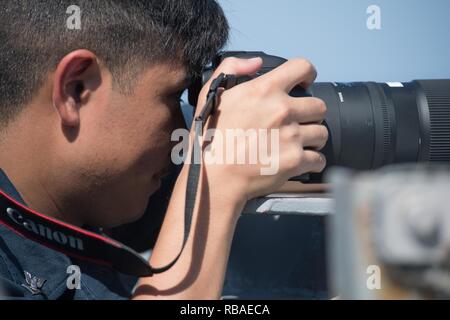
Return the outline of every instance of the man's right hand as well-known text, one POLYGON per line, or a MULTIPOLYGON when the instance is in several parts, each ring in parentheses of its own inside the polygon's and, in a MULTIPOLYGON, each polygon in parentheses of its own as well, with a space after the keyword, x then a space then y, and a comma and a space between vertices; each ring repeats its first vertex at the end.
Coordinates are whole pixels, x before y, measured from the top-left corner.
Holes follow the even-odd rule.
MULTIPOLYGON (((279 142, 278 157, 279 161, 278 172, 272 175, 261 175, 262 164, 228 164, 210 164, 206 163, 205 168, 208 181, 211 190, 215 190, 243 201, 274 192, 292 177, 311 172, 320 172, 325 168, 326 162, 324 155, 319 152, 326 144, 328 137, 328 131, 322 123, 326 114, 326 105, 322 100, 312 97, 296 98, 292 97, 288 94, 297 84, 307 89, 314 81, 317 74, 313 65, 305 59, 295 59, 287 62, 271 72, 245 83, 239 85, 222 93, 218 110, 212 118, 209 127, 220 131, 225 138, 227 129, 256 130, 265 130, 270 138, 270 130, 279 130, 279 142)), ((220 73, 231 74, 241 76, 254 74, 261 68, 262 60, 258 58, 248 60, 233 58, 228 58, 220 65, 211 79, 215 79, 220 73)), ((249 144, 257 142, 247 138, 247 145, 235 148, 235 160, 240 153, 248 163, 249 144)), ((198 111, 202 109, 210 85, 209 81, 200 93, 198 111)), ((226 151, 222 139, 213 139, 210 148, 214 150, 216 148, 226 151)), ((259 148, 270 148, 270 143, 264 146, 258 145, 259 148)))

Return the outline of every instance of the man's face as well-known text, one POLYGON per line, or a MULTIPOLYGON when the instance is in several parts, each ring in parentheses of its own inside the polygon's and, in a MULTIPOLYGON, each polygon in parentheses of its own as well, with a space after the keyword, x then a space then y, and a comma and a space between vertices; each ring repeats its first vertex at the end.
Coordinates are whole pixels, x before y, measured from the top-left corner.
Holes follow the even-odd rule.
POLYGON ((134 86, 133 93, 124 95, 117 88, 113 88, 111 76, 103 76, 96 90, 92 93, 86 106, 80 109, 80 126, 76 133, 66 134, 72 141, 69 146, 65 145, 63 159, 70 171, 67 177, 68 181, 74 181, 74 197, 69 200, 71 209, 82 215, 83 220, 94 226, 112 227, 133 221, 139 218, 144 212, 150 195, 160 188, 160 178, 167 172, 171 164, 170 154, 172 148, 171 135, 174 130, 185 125, 180 107, 180 96, 186 85, 186 74, 183 68, 176 68, 167 64, 159 64, 151 67, 142 74, 134 86))

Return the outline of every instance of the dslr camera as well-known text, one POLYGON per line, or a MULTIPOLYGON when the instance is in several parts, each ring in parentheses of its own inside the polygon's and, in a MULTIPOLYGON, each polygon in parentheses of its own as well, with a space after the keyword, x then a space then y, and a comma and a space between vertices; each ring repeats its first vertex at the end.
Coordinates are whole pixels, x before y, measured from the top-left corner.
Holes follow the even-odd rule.
MULTIPOLYGON (((294 97, 314 96, 320 98, 326 102, 328 110, 324 124, 329 131, 329 140, 323 151, 327 160, 327 168, 334 166, 346 167, 357 170, 373 170, 390 164, 403 163, 436 162, 450 163, 450 79, 441 79, 437 80, 415 80, 407 83, 397 82, 384 83, 368 82, 357 82, 345 83, 331 82, 315 83, 308 88, 297 87, 289 94, 294 97)), ((239 78, 237 84, 249 81, 273 70, 287 61, 283 58, 259 52, 234 51, 221 53, 203 70, 202 75, 195 80, 189 91, 189 104, 196 106, 199 93, 202 87, 210 78, 214 71, 225 58, 234 57, 246 59, 257 57, 263 58, 263 66, 257 74, 239 78)), ((327 169, 322 173, 299 177, 293 179, 310 182, 321 182, 327 169)))

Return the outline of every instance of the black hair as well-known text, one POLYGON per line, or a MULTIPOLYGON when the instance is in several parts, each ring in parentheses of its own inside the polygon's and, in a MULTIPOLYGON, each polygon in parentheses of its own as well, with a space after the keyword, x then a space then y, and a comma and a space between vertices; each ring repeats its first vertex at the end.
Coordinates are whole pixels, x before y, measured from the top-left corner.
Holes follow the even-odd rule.
POLYGON ((177 62, 186 67, 188 72, 197 73, 224 45, 228 38, 229 26, 221 8, 215 0, 19 0, 2 0, 0 6, 0 121, 3 125, 20 111, 22 106, 29 102, 40 88, 45 78, 65 55, 77 49, 88 49, 95 53, 99 58, 111 71, 115 80, 123 84, 129 83, 144 65, 160 62, 177 62), (68 8, 75 4, 80 10, 81 24, 79 29, 68 28, 67 21, 71 16, 68 8))

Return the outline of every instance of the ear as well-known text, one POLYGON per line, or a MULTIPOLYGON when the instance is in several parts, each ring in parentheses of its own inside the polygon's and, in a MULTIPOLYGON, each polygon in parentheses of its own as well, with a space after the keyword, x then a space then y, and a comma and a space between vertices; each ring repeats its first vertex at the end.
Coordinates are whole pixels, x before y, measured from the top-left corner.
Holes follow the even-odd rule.
POLYGON ((95 54, 87 50, 76 50, 64 57, 57 66, 54 76, 53 85, 53 100, 54 106, 58 112, 64 126, 74 127, 78 127, 80 123, 80 108, 87 103, 93 91, 98 87, 99 79, 101 79, 100 70, 95 54))

